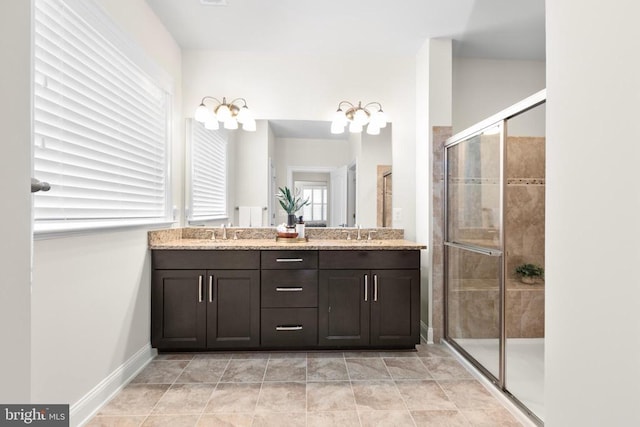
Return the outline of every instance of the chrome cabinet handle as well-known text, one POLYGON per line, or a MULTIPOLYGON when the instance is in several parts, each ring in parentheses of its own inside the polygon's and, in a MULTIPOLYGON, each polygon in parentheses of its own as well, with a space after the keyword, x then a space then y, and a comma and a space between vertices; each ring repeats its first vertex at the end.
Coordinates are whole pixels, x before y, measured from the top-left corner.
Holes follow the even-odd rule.
POLYGON ((213 302, 213 275, 210 275, 209 278, 209 301, 210 303, 213 302))
POLYGON ((201 274, 199 277, 199 302, 203 302, 203 277, 201 274))
POLYGON ((368 276, 366 273, 364 276, 364 300, 365 302, 368 301, 368 276))
POLYGON ((276 291, 279 292, 298 292, 303 291, 303 288, 301 287, 276 287, 276 291))
POLYGON ((300 325, 295 325, 297 326, 276 326, 276 331, 295 331, 302 330, 304 326, 300 325))
POLYGON ((301 258, 278 258, 277 257, 276 262, 303 262, 303 259, 301 258))
POLYGON ((374 302, 377 302, 378 298, 378 285, 377 274, 375 274, 373 275, 374 283, 374 302))

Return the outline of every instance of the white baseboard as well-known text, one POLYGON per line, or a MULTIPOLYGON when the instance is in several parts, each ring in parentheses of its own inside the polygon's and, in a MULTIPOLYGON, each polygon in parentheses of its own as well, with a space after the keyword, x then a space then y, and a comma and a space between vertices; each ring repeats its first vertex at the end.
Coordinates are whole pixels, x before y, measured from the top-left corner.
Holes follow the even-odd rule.
POLYGON ((71 426, 82 426, 88 422, 98 411, 107 402, 125 386, 157 355, 157 351, 147 344, 116 369, 84 396, 70 407, 70 421, 71 426))
POLYGON ((420 328, 421 340, 424 341, 429 344, 433 344, 433 328, 429 326, 421 320, 420 324, 420 328))

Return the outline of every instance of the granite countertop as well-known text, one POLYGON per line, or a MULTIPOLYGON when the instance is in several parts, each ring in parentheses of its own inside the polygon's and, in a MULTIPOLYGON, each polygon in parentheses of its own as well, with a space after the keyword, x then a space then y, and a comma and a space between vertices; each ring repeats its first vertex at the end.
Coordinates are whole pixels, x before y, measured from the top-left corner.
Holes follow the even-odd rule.
POLYGON ((380 234, 384 238, 368 240, 359 240, 353 239, 348 241, 345 237, 338 239, 344 234, 337 235, 329 230, 316 236, 309 236, 309 241, 282 242, 261 232, 247 229, 240 231, 237 240, 233 239, 236 229, 228 229, 227 234, 230 238, 226 240, 220 239, 221 229, 215 229, 216 240, 204 237, 206 235, 210 236, 210 229, 203 229, 185 228, 153 231, 149 232, 149 248, 153 250, 305 250, 413 250, 426 249, 425 245, 403 239, 403 232, 398 230, 386 230, 380 234))

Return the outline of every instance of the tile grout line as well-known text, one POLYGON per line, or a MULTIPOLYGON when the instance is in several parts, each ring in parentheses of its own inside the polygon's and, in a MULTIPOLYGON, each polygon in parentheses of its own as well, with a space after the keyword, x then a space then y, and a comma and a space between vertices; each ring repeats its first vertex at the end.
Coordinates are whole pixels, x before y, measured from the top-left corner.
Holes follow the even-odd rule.
MULTIPOLYGON (((226 362, 226 364, 219 377, 211 392, 209 397, 204 405, 202 409, 199 417, 197 421, 196 422, 196 426, 199 424, 202 418, 205 414, 205 411, 210 402, 213 397, 213 395, 216 390, 219 383, 227 368, 228 367, 231 360, 231 354, 226 362)), ((215 359, 210 359, 213 360, 217 360, 215 359)))
POLYGON ((157 407, 159 403, 162 399, 168 392, 189 365, 193 359, 193 357, 182 369, 179 374, 175 377, 173 381, 158 400, 150 411, 140 425, 141 427, 149 418, 149 417, 153 415, 153 412, 157 407))
POLYGON ((306 352, 305 355, 305 383, 304 381, 305 387, 305 426, 308 426, 309 422, 308 417, 309 412, 308 391, 308 352, 306 352))
POLYGON ((400 396, 401 400, 407 411, 411 420, 412 420, 414 427, 418 426, 417 425, 402 394, 397 386, 397 381, 389 369, 388 365, 387 365, 384 357, 381 357, 381 360, 387 371, 399 396, 400 396))
POLYGON ((354 400, 355 409, 356 415, 358 418, 358 422, 360 426, 361 427, 363 427, 362 422, 362 420, 360 416, 360 412, 358 408, 358 404, 355 396, 355 392, 353 388, 353 381, 351 377, 347 362, 347 358, 345 354, 343 352, 343 357, 347 374, 347 375, 351 389, 354 400))

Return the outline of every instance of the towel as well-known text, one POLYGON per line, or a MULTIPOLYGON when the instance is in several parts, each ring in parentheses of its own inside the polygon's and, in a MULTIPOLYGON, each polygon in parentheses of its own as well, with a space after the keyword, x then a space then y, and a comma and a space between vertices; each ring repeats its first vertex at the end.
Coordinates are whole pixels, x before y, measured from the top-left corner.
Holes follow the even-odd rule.
POLYGON ((251 207, 250 210, 250 219, 251 227, 262 227, 263 211, 262 207, 257 206, 259 207, 251 207))
POLYGON ((239 222, 238 226, 241 227, 250 227, 251 225, 251 207, 241 206, 239 208, 239 222))

